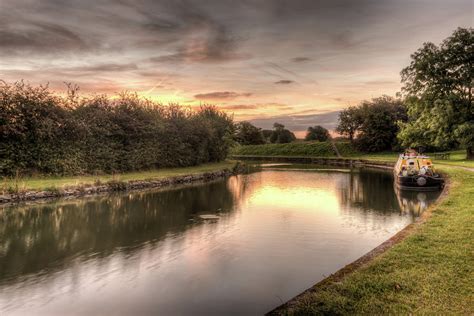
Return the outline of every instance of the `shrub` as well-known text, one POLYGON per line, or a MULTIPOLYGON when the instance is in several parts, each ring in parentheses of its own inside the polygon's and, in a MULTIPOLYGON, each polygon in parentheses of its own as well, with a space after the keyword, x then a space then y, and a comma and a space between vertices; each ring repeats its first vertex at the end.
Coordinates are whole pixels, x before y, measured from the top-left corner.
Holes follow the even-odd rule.
POLYGON ((121 172, 163 167, 174 167, 189 166, 212 161, 219 161, 225 159, 232 140, 233 128, 232 118, 211 106, 203 106, 195 112, 175 104, 166 106, 139 97, 132 93, 123 93, 114 98, 99 96, 88 98, 82 98, 73 93, 68 97, 61 97, 52 93, 46 86, 33 87, 22 82, 11 84, 0 84, 0 176, 12 175, 18 172, 29 174, 38 172, 48 174, 92 174, 121 172))

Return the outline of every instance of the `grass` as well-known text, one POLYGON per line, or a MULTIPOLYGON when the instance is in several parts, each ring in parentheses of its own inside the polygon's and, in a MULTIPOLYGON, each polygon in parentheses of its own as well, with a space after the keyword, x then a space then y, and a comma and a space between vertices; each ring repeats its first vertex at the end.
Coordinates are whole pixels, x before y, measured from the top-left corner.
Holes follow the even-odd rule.
POLYGON ((89 176, 61 177, 40 177, 22 178, 18 179, 12 178, 2 180, 0 190, 5 192, 12 191, 43 190, 48 190, 52 191, 68 187, 90 185, 99 183, 118 182, 125 182, 133 180, 138 180, 159 179, 176 176, 196 174, 221 170, 227 168, 231 169, 236 163, 228 160, 223 162, 211 163, 191 167, 175 168, 159 169, 135 172, 116 174, 111 175, 89 176))
POLYGON ((257 145, 239 146, 234 148, 231 153, 233 155, 268 156, 301 156, 324 157, 337 157, 333 150, 330 143, 326 142, 292 142, 294 143, 282 144, 271 144, 257 145))
POLYGON ((449 195, 432 209, 432 216, 403 241, 376 258, 367 265, 355 271, 340 282, 326 284, 315 292, 310 292, 298 298, 292 308, 280 311, 282 314, 297 315, 342 314, 365 314, 369 315, 388 314, 474 314, 474 249, 473 245, 474 235, 474 214, 472 210, 474 199, 474 172, 467 172, 451 166, 446 166, 441 169, 450 176, 451 182, 449 195))
MULTIPOLYGON (((234 148, 230 154, 238 156, 268 156, 291 157, 299 156, 302 157, 306 156, 310 157, 335 158, 336 156, 329 142, 295 142, 287 144, 271 144, 257 145, 239 146, 234 148)), ((389 152, 385 152, 370 154, 361 152, 353 148, 349 142, 335 142, 339 152, 344 158, 356 158, 379 161, 392 162, 396 161, 399 153, 389 152)), ((464 150, 449 151, 451 155, 449 160, 435 160, 436 165, 448 165, 461 166, 470 168, 474 168, 474 161, 465 160, 466 154, 464 150)))

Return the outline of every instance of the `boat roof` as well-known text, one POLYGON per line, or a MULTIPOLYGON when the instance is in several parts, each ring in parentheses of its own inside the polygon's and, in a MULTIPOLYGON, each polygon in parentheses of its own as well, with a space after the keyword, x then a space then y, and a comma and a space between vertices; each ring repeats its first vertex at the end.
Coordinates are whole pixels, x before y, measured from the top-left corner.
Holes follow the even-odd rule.
POLYGON ((431 159, 431 157, 424 155, 415 155, 417 156, 412 155, 400 154, 400 158, 405 159, 431 159))

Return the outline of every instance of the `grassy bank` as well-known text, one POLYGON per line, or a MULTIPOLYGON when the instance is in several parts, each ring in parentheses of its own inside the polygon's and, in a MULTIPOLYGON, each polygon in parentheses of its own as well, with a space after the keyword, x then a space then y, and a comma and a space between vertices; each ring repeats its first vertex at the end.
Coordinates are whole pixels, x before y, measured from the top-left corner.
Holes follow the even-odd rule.
MULTIPOLYGON (((336 154, 333 150, 330 143, 324 142, 296 142, 287 144, 271 144, 257 145, 239 146, 232 149, 231 154, 237 156, 270 156, 293 157, 297 156, 306 157, 335 158, 336 154)), ((339 152, 344 158, 356 158, 381 161, 395 162, 398 157, 398 153, 392 152, 386 152, 369 154, 361 152, 353 148, 349 142, 335 142, 339 152)), ((464 150, 459 150, 455 151, 450 151, 450 160, 435 160, 436 165, 448 165, 461 166, 470 168, 474 168, 474 161, 465 160, 466 154, 464 150)))
POLYGON ((232 149, 231 154, 234 155, 267 156, 302 156, 325 157, 337 157, 333 150, 330 143, 326 142, 292 142, 294 143, 280 144, 273 144, 255 145, 239 146, 232 149))
POLYGON ((91 185, 97 183, 106 183, 112 181, 123 181, 157 179, 161 179, 171 177, 196 174, 221 170, 228 168, 232 169, 236 162, 228 161, 215 163, 209 163, 197 166, 180 168, 171 168, 150 170, 137 172, 123 173, 111 175, 89 176, 63 177, 50 177, 12 178, 7 178, 2 180, 0 190, 5 192, 19 190, 19 191, 38 190, 50 190, 86 185, 91 185))
POLYGON ((346 277, 341 282, 330 282, 317 287, 317 291, 308 292, 299 297, 278 313, 295 315, 340 314, 457 314, 474 314, 474 270, 473 266, 474 258, 472 241, 474 240, 474 215, 472 211, 474 200, 474 172, 467 172, 458 168, 445 166, 441 170, 449 175, 451 182, 448 196, 432 209, 432 216, 425 222, 416 227, 413 233, 403 241, 346 277))

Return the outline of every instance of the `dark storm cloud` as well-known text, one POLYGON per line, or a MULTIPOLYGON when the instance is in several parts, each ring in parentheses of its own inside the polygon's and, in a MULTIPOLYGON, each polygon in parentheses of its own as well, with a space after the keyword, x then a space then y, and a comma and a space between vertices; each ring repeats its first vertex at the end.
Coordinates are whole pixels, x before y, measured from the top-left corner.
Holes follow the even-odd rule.
POLYGON ((281 84, 285 85, 294 83, 294 81, 292 80, 280 80, 273 83, 277 84, 281 84))
POLYGON ((225 91, 223 92, 213 92, 209 93, 197 94, 194 97, 199 100, 210 100, 229 99, 234 99, 240 97, 249 97, 253 94, 249 93, 239 93, 231 91, 225 91))

